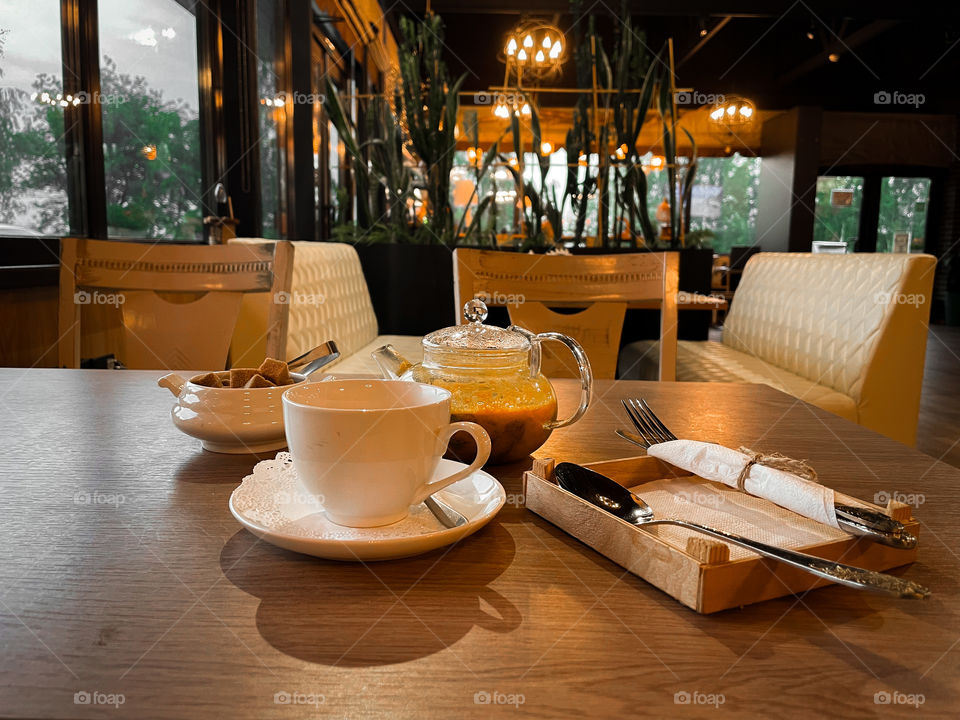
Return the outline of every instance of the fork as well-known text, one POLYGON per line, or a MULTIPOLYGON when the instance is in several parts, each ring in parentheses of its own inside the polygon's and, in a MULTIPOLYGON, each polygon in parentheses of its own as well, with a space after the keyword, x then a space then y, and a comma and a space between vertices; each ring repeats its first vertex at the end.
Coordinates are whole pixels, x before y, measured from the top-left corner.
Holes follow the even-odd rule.
POLYGON ((617 430, 617 434, 623 438, 646 449, 655 444, 678 440, 677 436, 668 429, 651 410, 644 399, 640 398, 621 401, 631 421, 640 434, 629 433, 617 430))
MULTIPOLYGON (((906 531, 902 524, 884 513, 861 507, 846 505, 835 505, 836 518, 839 525, 846 531, 855 535, 867 537, 882 544, 902 549, 911 549, 917 546, 917 538, 906 531)), ((656 415, 643 398, 621 401, 632 423, 639 434, 617 429, 616 434, 627 441, 647 449, 652 445, 679 440, 656 415)))

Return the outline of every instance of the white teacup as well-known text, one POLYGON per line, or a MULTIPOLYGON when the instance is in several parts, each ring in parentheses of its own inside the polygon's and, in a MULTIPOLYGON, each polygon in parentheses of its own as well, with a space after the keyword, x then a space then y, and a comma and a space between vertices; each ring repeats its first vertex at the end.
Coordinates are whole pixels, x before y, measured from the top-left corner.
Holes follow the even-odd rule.
POLYGON ((489 457, 490 441, 483 427, 471 422, 450 423, 450 392, 442 388, 407 381, 364 379, 343 379, 297 385, 284 392, 282 398, 286 437, 299 479, 305 490, 319 497, 331 522, 350 527, 374 527, 399 521, 408 514, 409 507, 479 469, 489 457), (447 477, 431 481, 451 436, 460 431, 471 433, 479 449, 473 464, 447 477))

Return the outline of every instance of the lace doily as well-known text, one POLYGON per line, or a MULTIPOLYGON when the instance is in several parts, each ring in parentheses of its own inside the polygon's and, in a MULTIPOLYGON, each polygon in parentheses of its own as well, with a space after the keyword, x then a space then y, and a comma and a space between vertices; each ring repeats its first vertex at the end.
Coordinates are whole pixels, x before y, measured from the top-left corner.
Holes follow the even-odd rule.
POLYGON ((233 508, 252 522, 274 532, 321 540, 377 540, 429 534, 446 529, 423 504, 412 506, 406 518, 390 525, 371 528, 351 528, 338 525, 328 520, 318 499, 301 487, 289 452, 279 452, 274 459, 262 461, 255 466, 251 475, 246 476, 232 495, 233 508))

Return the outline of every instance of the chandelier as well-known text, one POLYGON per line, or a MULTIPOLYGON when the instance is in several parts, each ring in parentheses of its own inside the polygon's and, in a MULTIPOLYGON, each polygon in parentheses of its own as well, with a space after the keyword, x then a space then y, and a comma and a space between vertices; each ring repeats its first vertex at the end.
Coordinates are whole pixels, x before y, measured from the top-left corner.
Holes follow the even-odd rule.
POLYGON ((527 75, 539 80, 551 75, 559 69, 564 59, 565 45, 563 33, 554 25, 540 20, 527 20, 522 22, 507 35, 504 42, 501 58, 506 64, 509 73, 512 65, 516 69, 519 77, 527 75))
POLYGON ((754 102, 741 96, 724 96, 713 105, 709 112, 709 119, 714 123, 728 129, 741 128, 751 124, 756 120, 757 111, 754 102))

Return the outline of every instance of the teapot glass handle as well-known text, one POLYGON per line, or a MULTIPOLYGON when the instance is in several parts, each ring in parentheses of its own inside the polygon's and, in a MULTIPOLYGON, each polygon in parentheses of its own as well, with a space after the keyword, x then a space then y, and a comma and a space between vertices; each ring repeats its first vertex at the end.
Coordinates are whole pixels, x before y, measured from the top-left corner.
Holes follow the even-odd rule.
POLYGON ((560 333, 546 332, 535 336, 536 345, 545 340, 553 340, 563 343, 572 353, 577 363, 581 382, 581 392, 579 405, 571 416, 563 420, 558 420, 546 423, 545 427, 552 430, 570 425, 579 420, 587 410, 591 400, 593 376, 591 367, 586 354, 581 345, 571 337, 560 333))

